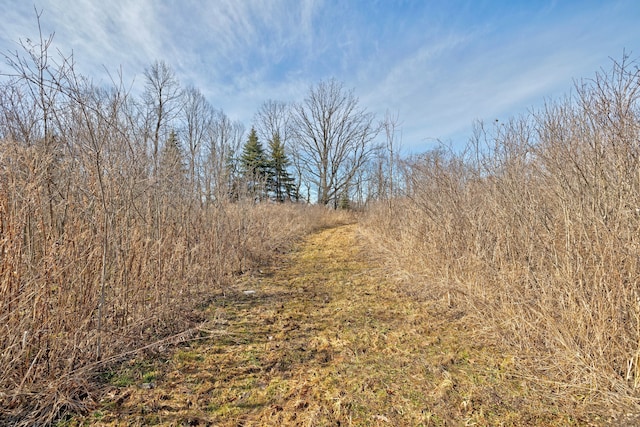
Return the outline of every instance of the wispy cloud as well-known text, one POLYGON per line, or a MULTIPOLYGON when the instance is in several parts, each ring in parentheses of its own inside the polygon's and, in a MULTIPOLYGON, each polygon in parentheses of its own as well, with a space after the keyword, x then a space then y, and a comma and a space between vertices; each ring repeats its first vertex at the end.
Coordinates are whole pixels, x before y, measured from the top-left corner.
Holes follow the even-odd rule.
MULTIPOLYGON (((477 22, 464 20, 433 41, 425 40, 425 45, 389 68, 386 76, 378 82, 374 82, 365 97, 369 105, 384 105, 400 112, 405 124, 405 140, 415 151, 425 147, 435 139, 450 141, 459 146, 465 143, 471 135, 472 124, 476 120, 491 120, 516 115, 543 103, 546 97, 557 97, 571 90, 574 78, 592 75, 600 66, 607 65, 607 56, 621 54, 623 43, 640 42, 631 28, 620 28, 619 15, 607 9, 574 7, 575 10, 558 12, 551 4, 527 20, 513 21, 513 14, 489 15, 477 22)), ((640 18, 640 7, 636 7, 637 14, 640 18)))
MULTIPOLYGON (((420 150, 433 138, 464 144, 475 119, 490 120, 516 114, 544 101, 544 97, 561 95, 571 89, 572 79, 591 75, 601 66, 607 66, 608 56, 619 57, 623 48, 640 53, 640 37, 635 29, 640 18, 640 4, 634 0, 567 2, 479 2, 459 1, 439 3, 418 1, 258 0, 217 0, 211 3, 197 0, 109 0, 40 0, 36 6, 43 11, 42 21, 44 33, 56 32, 55 46, 65 53, 74 52, 79 72, 106 83, 105 70, 123 69, 125 79, 142 81, 141 73, 156 59, 164 60, 174 68, 183 84, 198 86, 213 104, 249 125, 255 111, 266 99, 301 100, 311 84, 334 76, 356 90, 364 106, 382 115, 386 109, 399 113, 403 126, 404 140, 409 150, 420 150)), ((4 9, 0 22, 0 50, 17 49, 17 39, 36 36, 34 8, 21 0, 0 0, 4 9)))
MULTIPOLYGON (((38 12, 42 14, 40 22, 45 36, 55 33, 54 44, 56 49, 67 55, 73 52, 80 72, 95 78, 104 78, 105 68, 112 71, 121 67, 125 70, 139 72, 148 64, 149 58, 155 58, 163 52, 162 40, 157 33, 159 26, 153 12, 154 2, 147 0, 114 0, 107 2, 100 2, 89 0, 58 1, 36 6, 38 12)), ((35 37, 37 33, 37 22, 34 10, 21 2, 12 0, 13 26, 3 34, 3 38, 15 42, 18 38, 35 37)))

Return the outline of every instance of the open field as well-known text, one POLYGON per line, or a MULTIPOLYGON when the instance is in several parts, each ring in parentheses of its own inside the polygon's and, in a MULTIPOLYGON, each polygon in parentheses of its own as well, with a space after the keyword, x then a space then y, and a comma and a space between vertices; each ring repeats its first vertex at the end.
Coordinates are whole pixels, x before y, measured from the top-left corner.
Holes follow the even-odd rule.
POLYGON ((218 293, 207 310, 207 320, 198 327, 198 335, 172 350, 162 349, 145 357, 134 358, 104 374, 105 392, 102 400, 90 414, 59 423, 66 426, 85 425, 117 426, 134 425, 373 425, 605 425, 611 414, 598 414, 578 405, 558 404, 553 394, 520 376, 517 357, 487 341, 463 311, 448 307, 445 301, 423 299, 410 292, 410 283, 396 278, 363 246, 367 241, 358 233, 356 224, 330 228, 313 235, 279 263, 244 275, 231 290, 218 293))

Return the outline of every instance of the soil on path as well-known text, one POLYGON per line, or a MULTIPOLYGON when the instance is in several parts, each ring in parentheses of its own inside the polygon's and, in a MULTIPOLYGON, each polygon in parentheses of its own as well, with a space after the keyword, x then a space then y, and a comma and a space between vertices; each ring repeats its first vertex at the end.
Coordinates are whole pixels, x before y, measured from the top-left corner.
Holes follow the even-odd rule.
POLYGON ((385 270, 364 250, 355 225, 346 225, 317 232, 275 265, 242 278, 234 288, 218 295, 207 310, 209 320, 200 330, 201 338, 184 344, 165 355, 131 361, 106 376, 112 388, 97 410, 74 423, 85 425, 127 426, 131 425, 250 426, 281 425, 330 426, 547 425, 579 425, 587 422, 562 413, 554 407, 552 397, 547 401, 514 374, 514 358, 479 340, 460 313, 432 301, 421 301, 385 274, 385 270))

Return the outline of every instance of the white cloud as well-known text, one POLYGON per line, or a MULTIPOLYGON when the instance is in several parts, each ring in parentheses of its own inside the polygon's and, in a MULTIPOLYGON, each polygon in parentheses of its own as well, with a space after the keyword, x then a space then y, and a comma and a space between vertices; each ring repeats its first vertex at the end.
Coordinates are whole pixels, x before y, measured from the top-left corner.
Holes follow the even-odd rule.
POLYGON ((471 135, 472 124, 476 120, 504 119, 525 112, 531 107, 542 104, 546 97, 558 97, 570 91, 575 78, 589 77, 601 66, 608 66, 607 56, 621 54, 614 46, 630 38, 629 29, 619 29, 614 20, 608 20, 597 10, 586 10, 560 22, 537 22, 529 26, 517 27, 506 32, 493 21, 475 28, 454 29, 433 41, 426 40, 423 47, 396 64, 391 65, 385 78, 370 83, 363 100, 378 110, 389 108, 393 111, 399 111, 405 127, 404 142, 416 150, 424 149, 432 139, 452 140, 457 147, 465 143, 471 135), (604 20, 597 31, 593 31, 592 21, 604 20))
MULTIPOLYGON (((208 2, 196 0, 168 1, 138 0, 41 0, 38 7, 44 10, 42 20, 44 33, 56 31, 55 46, 65 53, 74 52, 79 71, 105 83, 104 67, 113 72, 122 66, 126 82, 137 76, 139 88, 143 70, 158 58, 172 65, 183 83, 195 85, 218 107, 249 125, 255 111, 265 99, 301 100, 312 83, 334 76, 356 90, 364 106, 382 115, 386 109, 400 113, 405 143, 419 150, 429 138, 465 140, 475 119, 503 118, 570 89, 573 78, 588 77, 611 56, 618 57, 624 48, 639 50, 635 24, 640 16, 640 8, 634 0, 624 0, 604 5, 568 5, 560 2, 522 8, 510 3, 495 8, 473 2, 445 6, 419 2, 395 5, 405 11, 402 15, 385 2, 366 4, 319 0, 219 0, 208 2)), ((0 51, 15 49, 18 38, 34 37, 37 30, 33 7, 21 0, 0 0, 4 14, 0 18, 0 51)))

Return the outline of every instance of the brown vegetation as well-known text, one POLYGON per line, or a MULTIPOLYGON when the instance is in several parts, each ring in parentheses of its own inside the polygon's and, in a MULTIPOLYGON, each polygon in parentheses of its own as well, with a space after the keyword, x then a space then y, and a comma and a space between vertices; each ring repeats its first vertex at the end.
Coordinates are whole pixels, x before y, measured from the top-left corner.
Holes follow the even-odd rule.
MULTIPOLYGON (((197 88, 182 90, 171 68, 157 61, 145 72, 146 84, 142 97, 133 97, 120 81, 102 89, 75 72, 73 57, 50 57, 51 37, 24 42, 22 52, 4 54, 11 71, 0 82, 0 411, 0 424, 29 425, 50 423, 62 413, 82 412, 95 403, 96 378, 144 351, 158 352, 202 333, 212 300, 238 294, 236 278, 287 250, 301 235, 336 220, 322 207, 274 202, 318 190, 320 204, 367 207, 363 227, 395 271, 410 271, 413 282, 399 292, 359 258, 352 237, 313 259, 297 258, 305 283, 295 283, 296 268, 268 286, 291 300, 286 312, 258 306, 280 328, 307 323, 314 339, 291 332, 303 349, 285 346, 269 354, 265 340, 246 343, 255 358, 277 370, 265 372, 273 385, 251 395, 257 408, 273 410, 246 419, 280 423, 300 409, 315 410, 308 420, 432 423, 464 420, 483 423, 541 420, 562 423, 564 414, 589 414, 637 408, 640 398, 640 77, 638 64, 626 58, 576 86, 575 94, 538 112, 489 127, 480 124, 464 153, 439 149, 398 162, 396 135, 399 118, 388 115, 380 126, 338 82, 319 84, 293 112, 283 104, 267 102, 257 116, 259 132, 275 140, 285 166, 284 146, 298 145, 291 153, 296 173, 295 196, 281 197, 278 177, 274 199, 267 174, 262 182, 244 176, 237 158, 244 134, 243 126, 209 105, 197 88), (540 395, 554 392, 558 412, 519 406, 517 399, 540 395), (445 319, 431 336, 427 309, 445 319), (276 369, 292 357, 296 365, 291 378, 276 369), (484 352, 484 343, 496 344, 509 357, 484 352), (412 387, 434 388, 429 398, 413 394, 412 387), (384 372, 384 363, 401 363, 403 370, 384 372), (460 346, 463 339, 480 339, 475 347, 460 346), (481 397, 485 391, 501 397, 493 403, 481 397), (372 144, 381 129, 387 145, 372 144), (320 127, 330 137, 315 145, 320 127), (416 354, 428 360, 424 366, 412 364, 416 354), (452 385, 467 381, 466 396, 452 385), (401 382, 408 371, 419 381, 401 382), (401 328, 407 319, 414 319, 416 327, 401 328), (496 391, 508 384, 508 394, 496 391)), ((223 393, 220 401, 210 401, 206 419, 227 421, 239 407, 223 393)), ((225 334, 238 333, 255 313, 234 304, 225 334)))
POLYGON ((473 325, 458 311, 406 292, 394 271, 379 267, 379 261, 368 252, 368 243, 358 235, 358 225, 348 225, 319 231, 277 263, 241 277, 225 294, 217 294, 207 312, 208 319, 199 329, 200 334, 171 352, 158 353, 154 358, 135 358, 107 373, 107 392, 95 410, 83 417, 73 417, 60 425, 129 426, 133 425, 254 426, 358 426, 533 425, 602 424, 606 418, 575 408, 557 408, 554 396, 535 390, 515 375, 514 357, 479 337, 473 325))
POLYGON ((46 175, 39 170, 44 167, 33 151, 5 142, 0 149, 4 154, 3 163, 12 161, 14 174, 5 169, 1 176, 3 186, 0 198, 1 254, 0 321, 4 328, 0 338, 0 390, 1 423, 29 425, 52 418, 61 411, 80 410, 91 401, 93 386, 87 381, 91 375, 139 349, 162 344, 173 335, 178 339, 204 318, 199 310, 205 307, 213 294, 226 287, 233 275, 246 271, 287 248, 301 234, 322 223, 323 209, 291 205, 221 204, 204 208, 162 203, 161 219, 154 228, 151 215, 140 212, 150 200, 150 194, 143 193, 130 201, 114 196, 105 199, 113 206, 106 225, 96 219, 97 204, 89 202, 93 182, 65 167, 63 196, 56 194, 52 203, 48 203, 46 175))
POLYGON ((499 338, 516 355, 515 362, 523 379, 534 380, 565 402, 619 407, 635 407, 639 401, 640 373, 640 213, 640 74, 637 63, 625 58, 610 69, 577 84, 574 96, 549 104, 541 111, 487 128, 480 124, 468 149, 463 154, 440 149, 410 159, 402 164, 406 195, 371 210, 366 225, 392 262, 424 278, 416 281, 413 290, 445 300, 475 317, 479 330, 499 338))
POLYGON ((0 84, 0 339, 0 424, 23 425, 45 424, 62 412, 81 410, 94 398, 90 375, 140 349, 187 337, 213 293, 225 288, 234 275, 240 274, 287 248, 300 235, 323 224, 325 209, 291 204, 255 203, 237 192, 230 182, 235 178, 225 163, 237 148, 243 132, 222 113, 210 107, 196 89, 181 93, 170 68, 158 62, 146 72, 147 84, 143 98, 133 98, 120 83, 100 89, 74 71, 73 57, 50 57, 51 38, 41 37, 38 42, 25 41, 23 51, 4 55, 12 70, 0 84))

